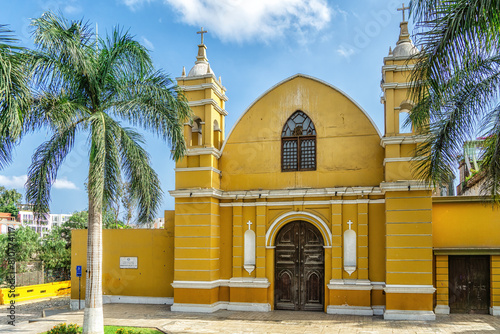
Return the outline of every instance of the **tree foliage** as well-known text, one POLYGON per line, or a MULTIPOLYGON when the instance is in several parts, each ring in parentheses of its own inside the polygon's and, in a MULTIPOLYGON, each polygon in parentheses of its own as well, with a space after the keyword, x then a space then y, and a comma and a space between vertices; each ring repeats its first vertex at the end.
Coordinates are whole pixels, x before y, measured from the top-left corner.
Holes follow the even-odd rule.
MULTIPOLYGON (((24 262, 36 260, 39 260, 39 256, 41 249, 41 244, 39 235, 28 226, 21 226, 15 230, 14 235, 14 239, 12 243, 14 254, 14 258, 16 262, 24 262)), ((7 245, 6 240, 2 240, 2 258, 6 259, 8 257, 6 253, 7 249, 7 245)))
POLYGON ((13 204, 8 205, 0 206, 0 212, 6 213, 10 213, 13 217, 17 217, 19 212, 18 208, 13 204))
POLYGON ((50 233, 43 237, 40 252, 40 260, 42 260, 46 269, 69 270, 71 266, 71 243, 68 243, 64 229, 57 226, 51 229, 50 233))
POLYGON ((17 217, 19 211, 17 206, 19 206, 22 195, 14 189, 7 189, 0 185, 0 212, 9 213, 14 217, 17 217))
POLYGON ((103 209, 119 206, 119 192, 122 179, 129 183, 131 191, 138 200, 138 222, 152 221, 161 202, 162 193, 158 176, 151 166, 149 156, 144 147, 144 139, 135 128, 139 127, 156 134, 171 145, 173 159, 179 159, 186 151, 183 133, 183 122, 191 117, 191 111, 186 100, 174 82, 164 72, 155 70, 147 50, 128 33, 116 27, 106 39, 97 37, 88 24, 82 21, 70 21, 48 12, 32 22, 36 50, 31 53, 31 67, 34 74, 35 100, 28 124, 33 127, 45 126, 51 129, 52 135, 48 141, 40 145, 35 152, 28 173, 26 197, 38 214, 47 213, 49 209, 51 187, 57 177, 58 169, 74 146, 77 134, 84 133, 88 134, 89 152, 88 190, 89 204, 88 241, 87 256, 86 305, 83 332, 102 333, 102 266, 102 225, 103 209), (123 126, 122 121, 132 124, 134 128, 123 126))
POLYGON ((417 166, 422 178, 435 184, 447 183, 453 176, 453 166, 457 164, 457 158, 462 151, 464 142, 479 136, 486 138, 481 167, 485 172, 485 186, 483 191, 499 199, 500 191, 500 106, 499 102, 500 72, 500 1, 486 1, 482 0, 464 1, 413 0, 411 5, 412 15, 416 22, 418 43, 424 48, 417 58, 417 62, 412 74, 412 99, 417 102, 410 115, 411 121, 419 133, 426 136, 426 141, 416 153, 419 158, 417 166))
POLYGON ((11 153, 15 144, 21 137, 25 129, 25 116, 29 108, 31 101, 31 92, 29 88, 29 73, 25 65, 28 59, 28 55, 23 48, 15 45, 18 41, 13 35, 12 31, 8 29, 6 25, 0 24, 0 139, 1 143, 0 148, 0 169, 11 161, 11 153))
POLYGON ((1 186, 0 187, 0 206, 5 206, 12 205, 17 206, 21 203, 22 195, 17 190, 13 189, 6 189, 5 187, 1 186))

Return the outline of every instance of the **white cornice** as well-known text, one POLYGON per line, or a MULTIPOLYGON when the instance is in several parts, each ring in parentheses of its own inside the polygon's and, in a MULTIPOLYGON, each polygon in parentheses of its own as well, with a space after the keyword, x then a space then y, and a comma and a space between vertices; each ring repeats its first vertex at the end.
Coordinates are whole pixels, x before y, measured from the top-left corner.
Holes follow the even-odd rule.
POLYGON ((219 159, 221 155, 221 152, 217 149, 213 147, 203 147, 195 148, 197 147, 193 148, 188 148, 187 151, 187 156, 207 155, 210 154, 219 159))
POLYGON ((412 144, 425 142, 426 138, 424 136, 418 135, 414 135, 416 136, 398 136, 384 137, 381 139, 381 143, 382 147, 386 148, 386 145, 390 145, 395 144, 395 145, 408 144, 412 144))
POLYGON ((226 279, 222 279, 211 281, 175 281, 171 284, 173 288, 196 289, 211 289, 222 286, 234 287, 251 288, 267 288, 271 285, 267 278, 252 278, 234 277, 228 280, 226 279))
POLYGON ((168 191, 172 197, 213 197, 221 199, 231 199, 235 200, 269 198, 282 198, 305 197, 332 196, 354 196, 377 195, 383 195, 383 191, 378 187, 340 187, 336 188, 322 188, 300 189, 259 190, 239 191, 224 191, 217 189, 185 189, 168 191))
POLYGON ((385 72, 390 71, 398 72, 405 71, 409 71, 414 69, 415 65, 414 64, 410 64, 408 65, 386 65, 382 66, 382 71, 385 75, 385 72))
POLYGON ((381 189, 385 191, 407 191, 428 190, 432 190, 433 188, 425 184, 424 182, 416 180, 400 180, 402 181, 388 182, 382 182, 380 185, 381 189))
POLYGON ((177 172, 184 172, 203 171, 212 171, 219 174, 220 175, 222 174, 221 171, 215 168, 211 167, 189 167, 187 168, 174 168, 174 171, 177 172))
POLYGON ((313 201, 291 201, 269 202, 238 202, 220 203, 220 207, 249 207, 264 206, 268 207, 275 206, 305 205, 311 206, 316 205, 321 205, 344 204, 360 204, 364 203, 369 204, 381 204, 385 203, 385 199, 373 199, 375 200, 367 199, 359 199, 355 200, 335 200, 313 201))
POLYGON ((220 280, 208 281, 175 281, 171 284, 173 288, 198 289, 212 289, 221 286, 228 286, 229 284, 229 280, 219 279, 220 280))
POLYGON ((229 284, 228 285, 229 287, 244 288, 267 288, 271 285, 267 278, 248 278, 238 277, 234 277, 229 280, 229 284))
POLYGON ((227 91, 227 89, 223 86, 219 82, 214 74, 209 73, 204 75, 187 77, 177 77, 176 80, 177 82, 182 81, 190 81, 197 80, 201 79, 212 78, 220 90, 227 91))
POLYGON ((413 160, 415 158, 411 157, 400 157, 396 158, 385 158, 383 162, 383 166, 384 166, 389 162, 409 162, 413 160))
POLYGON ((212 89, 217 96, 222 100, 224 101, 228 101, 228 97, 222 93, 219 86, 213 83, 204 83, 204 84, 188 86, 184 85, 178 87, 184 91, 199 91, 207 89, 212 89))
POLYGON ((332 279, 327 286, 331 290, 372 290, 373 286, 369 280, 353 279, 352 280, 348 279, 332 279))
POLYGON ((402 60, 409 61, 407 60, 417 59, 421 57, 423 55, 418 54, 417 55, 407 56, 392 56, 394 55, 388 56, 383 58, 384 64, 388 61, 393 61, 402 60))
POLYGON ((220 114, 224 116, 226 116, 228 115, 227 111, 223 109, 219 106, 215 100, 211 99, 203 99, 201 100, 188 102, 188 105, 191 107, 208 105, 212 105, 216 111, 220 114))
POLYGON ((422 294, 431 294, 435 292, 437 290, 431 285, 385 285, 387 286, 383 289, 387 293, 401 293, 422 294))
POLYGON ((381 87, 384 91, 384 93, 386 89, 405 89, 413 87, 411 82, 404 82, 400 83, 396 82, 387 82, 381 84, 381 87))

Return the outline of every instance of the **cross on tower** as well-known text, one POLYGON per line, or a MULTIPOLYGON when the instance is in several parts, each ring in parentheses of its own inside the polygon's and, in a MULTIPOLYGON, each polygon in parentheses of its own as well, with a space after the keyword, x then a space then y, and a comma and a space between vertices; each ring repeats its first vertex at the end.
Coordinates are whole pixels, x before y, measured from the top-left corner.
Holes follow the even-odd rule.
POLYGON ((405 5, 403 2, 402 7, 403 8, 399 8, 396 10, 401 11, 402 11, 403 18, 403 22, 405 22, 405 11, 410 9, 410 7, 405 7, 405 5))
POLYGON ((349 226, 349 230, 351 230, 351 226, 353 223, 350 219, 347 223, 349 226))
POLYGON ((204 38, 203 34, 205 33, 209 33, 207 32, 209 31, 203 30, 203 27, 201 27, 201 30, 197 32, 197 34, 201 34, 201 44, 204 44, 204 38))
POLYGON ((250 231, 251 227, 252 223, 253 222, 249 221, 246 223, 249 227, 248 228, 250 231))

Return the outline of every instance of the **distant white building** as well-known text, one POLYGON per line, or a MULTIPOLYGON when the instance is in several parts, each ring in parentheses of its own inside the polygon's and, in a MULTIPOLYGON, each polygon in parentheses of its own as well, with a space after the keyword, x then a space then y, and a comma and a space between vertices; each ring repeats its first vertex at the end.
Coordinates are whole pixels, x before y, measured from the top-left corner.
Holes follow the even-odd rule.
POLYGON ((0 234, 7 234, 8 232, 8 228, 10 227, 14 227, 12 228, 16 229, 21 225, 20 222, 16 221, 14 216, 13 218, 10 213, 0 213, 0 234))
POLYGON ((64 222, 68 221, 72 214, 47 214, 44 218, 37 221, 35 219, 33 211, 19 211, 19 220, 22 225, 29 226, 33 230, 38 233, 40 237, 41 237, 49 233, 52 228, 56 226, 61 226, 64 222))
POLYGON ((152 222, 144 223, 146 224, 142 224, 130 225, 134 228, 143 229, 163 229, 165 224, 164 217, 159 217, 161 218, 155 218, 152 222))
POLYGON ((52 227, 56 226, 60 226, 64 223, 67 222, 72 215, 73 214, 50 214, 51 226, 52 227))
POLYGON ((162 217, 154 219, 152 227, 153 228, 161 229, 164 228, 165 220, 164 222, 164 217, 162 217))

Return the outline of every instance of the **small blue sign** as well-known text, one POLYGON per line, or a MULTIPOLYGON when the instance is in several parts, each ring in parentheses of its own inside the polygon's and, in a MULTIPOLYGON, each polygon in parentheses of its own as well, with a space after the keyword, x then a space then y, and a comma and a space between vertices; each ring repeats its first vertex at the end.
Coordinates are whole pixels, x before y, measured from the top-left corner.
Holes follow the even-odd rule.
POLYGON ((82 275, 82 266, 76 266, 76 275, 77 277, 81 277, 82 275))

